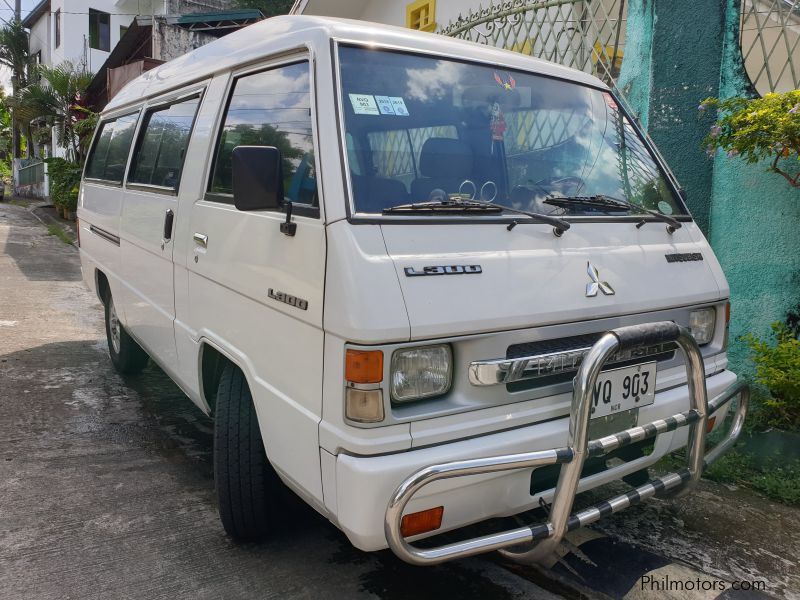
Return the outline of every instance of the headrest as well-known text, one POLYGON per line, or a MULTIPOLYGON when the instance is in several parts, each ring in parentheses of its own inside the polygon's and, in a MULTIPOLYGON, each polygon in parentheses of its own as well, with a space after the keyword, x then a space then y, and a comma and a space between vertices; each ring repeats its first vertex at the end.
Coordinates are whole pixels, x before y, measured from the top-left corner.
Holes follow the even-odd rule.
POLYGON ((473 160, 471 148, 461 140, 448 138, 429 138, 424 143, 421 150, 419 168, 421 176, 443 178, 467 178, 471 175, 473 160))

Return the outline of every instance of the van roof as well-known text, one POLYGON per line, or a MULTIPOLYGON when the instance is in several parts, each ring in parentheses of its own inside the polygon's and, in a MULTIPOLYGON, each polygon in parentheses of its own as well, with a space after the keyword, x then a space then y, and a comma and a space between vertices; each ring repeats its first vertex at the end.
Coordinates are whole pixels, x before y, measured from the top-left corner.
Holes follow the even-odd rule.
POLYGON ((497 63, 509 68, 515 68, 600 87, 607 87, 598 78, 578 70, 513 52, 445 36, 420 32, 405 28, 354 20, 302 15, 288 15, 270 18, 237 31, 146 72, 126 85, 107 106, 104 112, 112 112, 150 97, 155 97, 277 52, 304 45, 317 49, 317 55, 327 50, 331 39, 377 44, 459 57, 463 59, 497 63))

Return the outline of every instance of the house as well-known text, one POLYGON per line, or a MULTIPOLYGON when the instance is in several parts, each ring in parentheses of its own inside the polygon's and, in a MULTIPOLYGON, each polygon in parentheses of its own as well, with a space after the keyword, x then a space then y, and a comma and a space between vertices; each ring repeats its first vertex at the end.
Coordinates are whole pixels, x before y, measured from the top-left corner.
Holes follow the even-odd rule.
MULTIPOLYGON (((260 11, 227 11, 233 0, 41 0, 22 21, 29 32, 29 51, 38 64, 55 66, 67 61, 98 75, 90 90, 98 110, 108 102, 108 80, 112 81, 112 92, 145 70, 198 47, 227 32, 262 18, 260 11)), ((46 172, 40 158, 14 160, 15 193, 45 198, 48 192, 46 172)), ((46 131, 43 137, 50 140, 43 143, 40 135, 34 145, 35 157, 62 156, 66 152, 57 145, 55 130, 48 135, 46 131)))
POLYGON ((86 65, 89 70, 96 70, 104 61, 132 20, 140 3, 135 0, 120 1, 108 0, 43 0, 23 19, 23 25, 30 30, 30 52, 42 64, 49 66, 57 65, 65 61, 86 65))
POLYGON ((118 43, 98 70, 87 91, 89 105, 96 111, 102 110, 111 98, 129 81, 152 68, 202 46, 220 37, 264 18, 258 9, 246 9, 159 16, 136 16, 118 43))

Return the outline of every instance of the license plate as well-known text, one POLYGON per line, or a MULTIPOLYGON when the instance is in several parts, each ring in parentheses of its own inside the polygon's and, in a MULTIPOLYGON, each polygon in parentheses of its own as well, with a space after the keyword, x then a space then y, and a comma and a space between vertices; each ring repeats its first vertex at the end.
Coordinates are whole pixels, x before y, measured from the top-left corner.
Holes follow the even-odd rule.
POLYGON ((592 400, 591 418, 595 419, 618 413, 654 403, 656 379, 656 362, 649 362, 633 366, 604 371, 599 376, 593 391, 592 400))

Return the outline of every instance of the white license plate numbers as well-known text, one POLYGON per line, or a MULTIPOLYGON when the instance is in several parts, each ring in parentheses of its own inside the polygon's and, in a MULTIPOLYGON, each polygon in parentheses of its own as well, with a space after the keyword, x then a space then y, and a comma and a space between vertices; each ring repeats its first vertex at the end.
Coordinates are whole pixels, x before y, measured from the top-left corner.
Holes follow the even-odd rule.
POLYGON ((650 362, 643 364, 615 369, 602 372, 598 378, 592 396, 591 418, 594 419, 629 410, 654 403, 656 379, 656 362, 650 362))

